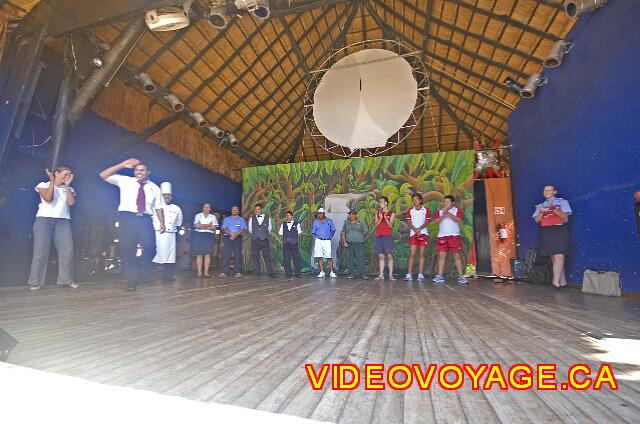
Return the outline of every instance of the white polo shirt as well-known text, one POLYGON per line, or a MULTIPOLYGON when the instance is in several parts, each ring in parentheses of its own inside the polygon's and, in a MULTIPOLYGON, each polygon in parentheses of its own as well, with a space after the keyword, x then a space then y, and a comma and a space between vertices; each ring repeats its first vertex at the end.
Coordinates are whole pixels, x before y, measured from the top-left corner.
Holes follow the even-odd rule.
MULTIPOLYGON (((40 195, 40 202, 36 216, 39 217, 70 219, 70 209, 67 203, 67 188, 63 186, 61 187, 55 187, 52 200, 51 202, 47 202, 40 195)), ((51 183, 48 181, 46 182, 40 182, 35 188, 36 193, 40 189, 48 189, 51 183)), ((72 188, 69 189, 75 194, 75 190, 72 188)))
MULTIPOLYGON (((217 218, 214 214, 210 213, 205 217, 204 213, 198 213, 194 218, 194 225, 198 224, 212 225, 219 226, 217 218)), ((194 228, 194 231, 198 232, 209 233, 215 233, 215 230, 202 229, 194 228)))
MULTIPOLYGON (((439 232, 437 237, 458 236, 460 235, 460 224, 451 218, 447 216, 440 222, 439 227, 439 232)), ((463 218, 462 211, 456 207, 452 207, 449 211, 451 214, 460 218, 463 218)), ((436 214, 436 219, 441 218, 444 214, 443 210, 438 210, 436 214)))
MULTIPOLYGON (((105 181, 120 188, 120 202, 117 211, 138 213, 137 206, 137 198, 140 185, 136 178, 119 174, 114 174, 106 179, 105 181)), ((145 201, 145 208, 144 213, 151 216, 155 215, 157 209, 161 209, 164 205, 160 188, 153 182, 147 180, 144 185, 145 201)))
MULTIPOLYGON (((431 220, 430 211, 423 206, 419 211, 414 207, 408 210, 406 216, 408 221, 416 228, 420 227, 426 222, 430 222, 431 220)), ((420 235, 428 235, 428 231, 427 227, 420 229, 420 235)), ((410 236, 414 236, 415 234, 414 230, 410 228, 410 236)))

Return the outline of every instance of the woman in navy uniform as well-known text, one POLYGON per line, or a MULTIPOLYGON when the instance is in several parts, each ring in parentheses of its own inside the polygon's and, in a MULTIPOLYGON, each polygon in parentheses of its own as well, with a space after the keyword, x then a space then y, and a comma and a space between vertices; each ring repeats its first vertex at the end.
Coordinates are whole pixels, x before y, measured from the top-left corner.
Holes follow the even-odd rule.
POLYGON ((569 254, 571 237, 568 225, 568 219, 572 212, 571 208, 567 200, 557 197, 557 188, 553 185, 546 185, 543 192, 545 201, 535 206, 535 211, 533 215, 534 220, 539 224, 539 254, 545 256, 550 256, 553 264, 553 279, 552 284, 556 287, 563 287, 567 285, 565 273, 565 257, 569 254))

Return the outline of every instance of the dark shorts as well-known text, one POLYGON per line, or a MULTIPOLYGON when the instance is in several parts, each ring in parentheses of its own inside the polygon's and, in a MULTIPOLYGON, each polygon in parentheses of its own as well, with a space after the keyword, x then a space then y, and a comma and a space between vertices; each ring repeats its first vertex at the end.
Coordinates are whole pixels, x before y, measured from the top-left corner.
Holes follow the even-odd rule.
POLYGON ((394 248, 394 243, 393 236, 376 236, 374 242, 374 254, 393 254, 394 248))

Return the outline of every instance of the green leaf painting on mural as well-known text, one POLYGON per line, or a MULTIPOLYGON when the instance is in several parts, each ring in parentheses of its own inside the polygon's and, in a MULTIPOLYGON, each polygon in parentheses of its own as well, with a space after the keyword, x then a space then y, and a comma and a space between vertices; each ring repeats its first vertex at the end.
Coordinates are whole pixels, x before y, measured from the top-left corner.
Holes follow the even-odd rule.
MULTIPOLYGON (((404 219, 407 210, 412 207, 411 194, 419 191, 425 198, 424 205, 434 216, 445 194, 452 194, 456 199, 457 205, 463 209, 464 221, 461 227, 465 249, 463 257, 467 257, 471 245, 473 208, 473 175, 474 151, 422 154, 287 164, 248 168, 243 169, 243 209, 247 218, 252 204, 259 202, 264 203, 264 211, 273 218, 276 229, 283 222, 285 210, 291 209, 304 228, 300 240, 300 249, 305 264, 310 264, 313 239, 310 234, 311 223, 319 206, 323 206, 328 195, 343 193, 362 194, 356 205, 358 218, 370 228, 372 235, 375 214, 378 209, 378 200, 381 195, 389 198, 389 208, 398 215, 394 226, 396 265, 405 268, 408 251, 408 227, 404 219)), ((274 260, 277 267, 282 268, 281 239, 274 235, 272 247, 274 260)), ((378 265, 372 251, 373 235, 365 243, 370 272, 378 265)), ((434 239, 427 250, 429 267, 431 271, 435 261, 434 239)), ((432 239, 437 234, 438 226, 432 223, 428 226, 432 239)), ((245 244, 247 260, 249 244, 245 244)))

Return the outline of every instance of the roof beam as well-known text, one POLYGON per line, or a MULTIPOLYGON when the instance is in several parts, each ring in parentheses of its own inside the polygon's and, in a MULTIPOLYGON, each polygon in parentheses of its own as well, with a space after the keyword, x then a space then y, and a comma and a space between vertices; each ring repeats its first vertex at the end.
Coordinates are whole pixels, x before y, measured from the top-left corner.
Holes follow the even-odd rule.
MULTIPOLYGON (((455 114, 446 100, 440 96, 436 88, 432 85, 429 91, 430 93, 439 104, 442 109, 454 120, 458 126, 471 140, 475 137, 467 125, 455 114)), ((456 149, 458 147, 456 142, 456 149)))
MULTIPOLYGON (((484 62, 489 65, 493 66, 516 75, 524 79, 528 77, 523 71, 485 57, 484 57, 466 49, 456 43, 439 37, 434 35, 430 35, 429 38, 450 48, 453 48, 472 58, 484 62)), ((375 3, 385 10, 384 11, 400 21, 404 17, 379 0, 375 0, 375 3)), ((405 22, 405 24, 411 27, 415 31, 419 33, 422 31, 418 26, 414 26, 411 22, 405 22)), ((509 50, 508 48, 503 46, 504 49, 509 50)), ((424 49, 421 51, 425 52, 428 50, 424 49)), ((418 13, 416 9, 413 10, 418 13)))
POLYGON ((498 14, 467 3, 463 0, 444 0, 447 2, 456 4, 471 11, 508 24, 523 31, 531 33, 543 38, 549 39, 553 41, 557 41, 561 38, 550 33, 545 32, 514 19, 507 15, 498 14))
POLYGON ((240 45, 234 49, 234 53, 228 57, 222 65, 214 71, 214 73, 200 83, 199 85, 185 101, 185 105, 187 105, 206 87, 222 73, 243 49, 252 42, 253 38, 257 36, 262 28, 269 20, 262 20, 253 33, 246 37, 240 45))
POLYGON ((293 35, 289 24, 287 20, 283 15, 279 19, 284 29, 286 34, 290 41, 293 49, 298 59, 299 63, 303 68, 305 72, 305 76, 309 75, 309 69, 306 63, 304 56, 301 51, 297 40, 293 35))

